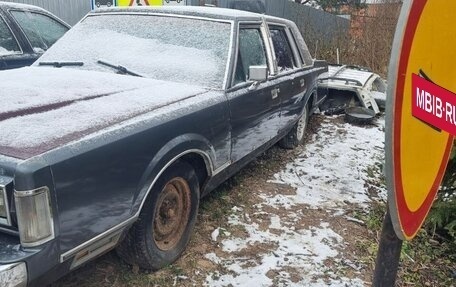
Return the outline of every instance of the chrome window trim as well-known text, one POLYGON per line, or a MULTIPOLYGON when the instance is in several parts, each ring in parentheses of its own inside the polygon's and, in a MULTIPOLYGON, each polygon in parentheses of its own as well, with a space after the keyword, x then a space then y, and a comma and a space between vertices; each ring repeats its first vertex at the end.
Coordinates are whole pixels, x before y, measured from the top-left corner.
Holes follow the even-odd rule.
MULTIPOLYGON (((231 21, 231 31, 229 48, 225 72, 225 75, 223 85, 223 89, 225 90, 229 88, 230 84, 228 83, 230 79, 229 70, 230 72, 230 65, 232 62, 234 56, 235 61, 237 61, 237 56, 235 53, 233 56, 233 48, 235 33, 235 26, 234 21, 231 21)), ((232 67, 235 69, 235 66, 232 67)))
POLYGON ((260 20, 246 20, 244 21, 242 20, 237 22, 236 29, 237 32, 235 41, 236 41, 233 65, 232 68, 230 84, 227 88, 228 89, 232 88, 241 84, 244 84, 248 82, 239 83, 236 85, 234 85, 234 82, 237 64, 238 58, 239 42, 239 38, 241 26, 245 25, 246 26, 252 25, 253 26, 259 26, 257 27, 260 31, 260 34, 263 39, 263 43, 265 47, 266 53, 265 55, 268 62, 268 73, 269 75, 273 75, 273 69, 272 62, 270 62, 270 59, 268 53, 268 46, 266 42, 265 42, 267 38, 265 38, 263 25, 265 23, 260 20), (272 72, 271 70, 272 67, 272 72))
POLYGON ((207 17, 186 15, 162 13, 152 12, 153 13, 141 12, 108 12, 104 13, 99 13, 89 14, 83 18, 80 22, 82 22, 90 17, 97 17, 107 15, 132 15, 155 16, 166 17, 179 18, 190 19, 208 21, 222 23, 226 23, 231 25, 230 40, 227 59, 224 76, 221 89, 224 90, 228 87, 227 86, 229 75, 229 71, 232 55, 232 47, 234 35, 234 28, 235 24, 234 20, 218 19, 207 17))
MULTIPOLYGON (((283 29, 286 35, 287 40, 292 52, 294 60, 294 64, 293 62, 294 67, 292 70, 296 71, 297 70, 303 68, 304 64, 302 62, 301 58, 298 53, 299 53, 295 40, 289 28, 286 24, 274 22, 267 22, 268 28, 270 29, 269 25, 270 26, 275 26, 279 27, 283 29)), ((275 53, 274 47, 272 44, 272 48, 275 56, 275 53)))
POLYGON ((0 224, 4 225, 11 226, 11 218, 9 206, 8 202, 8 198, 6 190, 6 185, 0 185, 0 192, 2 197, 3 195, 4 205, 5 203, 6 218, 0 217, 0 224))
POLYGON ((304 63, 303 63, 297 47, 297 44, 292 34, 292 31, 288 28, 290 27, 286 27, 285 30, 288 40, 293 52, 297 65, 298 65, 297 68, 300 69, 304 67, 304 63))
POLYGON ((266 50, 268 61, 272 68, 272 71, 269 72, 269 75, 274 76, 278 74, 278 70, 277 61, 273 48, 273 44, 272 39, 268 25, 265 18, 264 17, 262 22, 261 29, 264 38, 266 50))
MULTIPOLYGON (((313 65, 314 58, 312 61, 312 63, 308 64, 305 63, 305 58, 303 54, 302 49, 299 49, 298 46, 296 46, 299 58, 302 63, 302 68, 306 68, 314 66, 313 65)), ((296 34, 293 29, 292 29, 289 27, 288 26, 290 34, 294 42, 298 45, 297 37, 294 35, 296 34)), ((309 53, 310 55, 310 51, 308 51, 309 53)), ((307 44, 306 45, 307 47, 307 44)))
MULTIPOLYGON (((20 50, 20 53, 18 50, 17 53, 11 55, 23 55, 24 53, 22 48, 16 36, 13 32, 10 26, 7 22, 3 16, 3 15, 0 14, 0 19, 3 20, 3 21, 9 30, 11 34, 14 38, 16 42, 17 46, 20 50)), ((21 30, 22 31, 21 27, 19 27, 21 30)), ((28 42, 28 39, 27 40, 28 42)))

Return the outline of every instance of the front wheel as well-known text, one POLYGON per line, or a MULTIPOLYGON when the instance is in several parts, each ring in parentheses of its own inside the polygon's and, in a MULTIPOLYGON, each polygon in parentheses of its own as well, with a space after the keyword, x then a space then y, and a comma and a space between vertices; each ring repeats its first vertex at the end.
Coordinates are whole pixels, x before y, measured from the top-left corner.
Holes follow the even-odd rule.
POLYGON ((304 142, 306 130, 307 130, 308 119, 309 117, 309 111, 307 103, 302 114, 298 121, 289 133, 283 138, 279 141, 279 145, 283 148, 288 149, 292 149, 296 147, 300 144, 304 142))
POLYGON ((156 270, 166 266, 176 261, 185 249, 191 235, 196 220, 200 197, 198 180, 193 168, 189 164, 182 162, 177 162, 167 169, 160 177, 150 192, 137 221, 126 236, 117 249, 119 255, 126 261, 131 264, 135 264, 144 269, 156 270))

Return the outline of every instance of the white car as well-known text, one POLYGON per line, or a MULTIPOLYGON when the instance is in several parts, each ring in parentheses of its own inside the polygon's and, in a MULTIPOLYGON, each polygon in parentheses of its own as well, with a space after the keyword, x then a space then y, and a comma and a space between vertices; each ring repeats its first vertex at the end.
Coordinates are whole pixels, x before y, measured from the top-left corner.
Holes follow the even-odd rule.
POLYGON ((342 112, 346 107, 359 106, 373 110, 376 114, 385 108, 386 94, 386 83, 379 75, 365 68, 356 66, 340 65, 329 65, 327 73, 321 75, 318 80, 319 91, 326 91, 318 94, 325 94, 327 98, 319 100, 322 102, 320 109, 329 113, 335 113, 342 112))

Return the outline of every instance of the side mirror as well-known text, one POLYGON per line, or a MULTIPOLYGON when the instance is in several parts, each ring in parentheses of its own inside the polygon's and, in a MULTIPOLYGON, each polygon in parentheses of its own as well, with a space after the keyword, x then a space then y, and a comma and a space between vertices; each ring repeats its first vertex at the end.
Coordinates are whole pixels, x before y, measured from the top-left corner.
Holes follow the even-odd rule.
POLYGON ((249 80, 257 82, 261 82, 266 80, 267 78, 267 74, 268 70, 267 66, 250 66, 249 69, 249 80))

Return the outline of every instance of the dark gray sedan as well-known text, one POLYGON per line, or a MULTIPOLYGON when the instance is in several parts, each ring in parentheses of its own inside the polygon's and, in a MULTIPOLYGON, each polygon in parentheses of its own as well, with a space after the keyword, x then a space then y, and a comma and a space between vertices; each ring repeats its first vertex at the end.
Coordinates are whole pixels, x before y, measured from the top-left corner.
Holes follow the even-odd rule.
POLYGON ((292 148, 303 141, 308 117, 316 105, 316 83, 318 75, 327 70, 325 63, 312 60, 296 24, 283 19, 234 10, 202 7, 168 7, 170 8, 102 9, 91 13, 54 45, 31 67, 1 72, 0 141, 0 286, 13 286, 24 284, 42 286, 114 247, 126 261, 146 269, 155 270, 174 262, 185 249, 195 222, 200 199, 254 158, 277 142, 285 148, 292 148))

